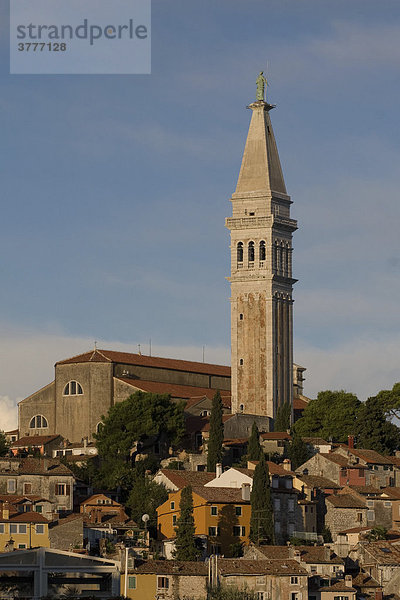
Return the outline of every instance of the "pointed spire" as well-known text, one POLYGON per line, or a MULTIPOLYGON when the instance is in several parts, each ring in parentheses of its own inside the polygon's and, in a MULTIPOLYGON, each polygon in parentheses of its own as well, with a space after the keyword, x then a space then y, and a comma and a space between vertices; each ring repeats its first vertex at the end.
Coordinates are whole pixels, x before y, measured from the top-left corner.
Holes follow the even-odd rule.
POLYGON ((286 194, 286 188, 283 176, 278 152, 269 114, 273 106, 262 100, 258 100, 248 107, 253 111, 237 185, 235 195, 257 191, 261 191, 269 193, 274 192, 286 194))

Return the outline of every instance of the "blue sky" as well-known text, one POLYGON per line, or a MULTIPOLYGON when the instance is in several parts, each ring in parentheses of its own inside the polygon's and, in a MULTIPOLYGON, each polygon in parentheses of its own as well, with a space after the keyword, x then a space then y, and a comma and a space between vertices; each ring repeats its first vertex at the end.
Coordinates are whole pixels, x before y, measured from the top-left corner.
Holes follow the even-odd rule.
POLYGON ((269 100, 278 105, 271 115, 288 189, 294 202, 292 212, 300 223, 294 239, 295 303, 295 360, 306 367, 306 393, 313 395, 323 388, 347 388, 363 398, 400 380, 399 251, 399 122, 400 6, 398 0, 245 0, 202 0, 201 4, 184 0, 154 0, 152 10, 152 74, 132 76, 9 76, 8 4, 0 0, 0 166, 1 186, 0 392, 5 414, 14 414, 14 402, 51 380, 54 361, 87 350, 97 339, 100 346, 136 351, 139 342, 145 352, 151 337, 154 354, 201 360, 202 346, 206 346, 206 360, 229 362, 229 287, 224 278, 229 274, 229 239, 223 223, 230 210, 229 198, 235 187, 250 117, 245 107, 254 99, 256 74, 268 64, 269 100))

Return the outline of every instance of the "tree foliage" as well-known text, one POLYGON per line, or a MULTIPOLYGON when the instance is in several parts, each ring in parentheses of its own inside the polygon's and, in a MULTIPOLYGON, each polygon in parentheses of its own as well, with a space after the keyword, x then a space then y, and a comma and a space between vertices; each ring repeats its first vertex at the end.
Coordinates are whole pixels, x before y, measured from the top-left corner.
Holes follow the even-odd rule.
POLYGON ((393 454, 400 446, 400 429, 386 418, 385 409, 379 396, 369 398, 360 407, 358 411, 358 416, 355 431, 357 442, 357 446, 361 448, 374 450, 382 454, 393 454))
POLYGON ((258 597, 256 592, 252 590, 241 590, 237 588, 218 587, 211 590, 210 591, 208 596, 209 600, 257 600, 258 597))
POLYGON ((198 559, 201 553, 196 544, 195 533, 195 527, 193 513, 193 498, 191 485, 190 485, 182 489, 179 507, 180 509, 180 515, 177 522, 174 558, 178 560, 187 561, 194 561, 198 559))
POLYGON ((5 456, 9 450, 9 444, 4 432, 2 431, 0 431, 0 456, 5 456))
POLYGON ((325 439, 331 439, 338 442, 346 442, 348 435, 354 434, 355 423, 359 408, 361 403, 354 394, 343 391, 330 391, 328 390, 319 392, 316 399, 310 401, 305 409, 302 417, 294 424, 294 429, 301 437, 321 437, 325 439))
POLYGON ((311 457, 311 453, 307 445, 297 433, 298 432, 293 432, 292 436, 292 440, 286 444, 286 455, 291 460, 292 470, 295 470, 304 463, 311 457))
POLYGON ((274 424, 274 432, 280 432, 286 431, 290 428, 292 408, 289 402, 285 402, 279 406, 277 412, 274 424))
POLYGON ((248 449, 247 456, 248 460, 259 460, 262 452, 261 446, 259 440, 259 431, 256 422, 253 422, 251 434, 248 443, 248 449))
POLYGON ((378 526, 373 529, 366 535, 366 539, 369 541, 387 540, 388 538, 388 532, 386 528, 381 526, 378 526))
POLYGON ((130 513, 131 517, 139 526, 143 526, 142 519, 143 514, 148 514, 150 518, 148 525, 151 531, 154 532, 156 528, 157 516, 156 509, 168 499, 168 492, 164 486, 155 482, 141 469, 137 469, 133 474, 131 481, 131 490, 126 502, 126 506, 130 513))
POLYGON ((217 391, 213 398, 210 419, 210 425, 208 446, 207 465, 207 472, 215 472, 216 468, 216 464, 222 462, 223 450, 224 428, 222 419, 223 411, 222 399, 219 391, 217 391))
POLYGON ((273 513, 271 494, 269 472, 268 467, 266 464, 264 454, 261 454, 259 462, 256 466, 253 478, 253 485, 250 499, 251 503, 251 509, 250 532, 249 539, 253 542, 259 544, 274 544, 274 536, 273 513))
POLYGON ((400 383, 394 383, 392 390, 382 390, 377 394, 376 399, 380 402, 381 406, 387 417, 394 418, 392 417, 400 418, 400 383))
POLYGON ((132 451, 137 444, 144 441, 150 437, 159 438, 162 434, 166 435, 171 444, 178 444, 184 432, 183 404, 172 403, 169 395, 152 394, 138 391, 126 400, 111 407, 107 416, 102 418, 103 424, 95 437, 101 463, 99 475, 99 479, 103 485, 111 489, 119 485, 125 486, 127 479, 131 473, 132 451))

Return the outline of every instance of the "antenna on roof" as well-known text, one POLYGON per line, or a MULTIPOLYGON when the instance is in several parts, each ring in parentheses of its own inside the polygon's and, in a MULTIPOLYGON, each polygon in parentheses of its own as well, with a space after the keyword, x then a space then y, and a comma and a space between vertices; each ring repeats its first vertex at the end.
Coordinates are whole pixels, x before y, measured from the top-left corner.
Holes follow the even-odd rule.
POLYGON ((138 344, 138 352, 140 356, 141 354, 141 344, 138 344))
POLYGON ((149 355, 151 358, 152 354, 152 341, 150 337, 149 344, 149 355))
POLYGON ((97 350, 97 341, 94 341, 94 350, 97 350))
POLYGON ((205 345, 203 345, 202 348, 202 361, 204 364, 205 360, 205 345))

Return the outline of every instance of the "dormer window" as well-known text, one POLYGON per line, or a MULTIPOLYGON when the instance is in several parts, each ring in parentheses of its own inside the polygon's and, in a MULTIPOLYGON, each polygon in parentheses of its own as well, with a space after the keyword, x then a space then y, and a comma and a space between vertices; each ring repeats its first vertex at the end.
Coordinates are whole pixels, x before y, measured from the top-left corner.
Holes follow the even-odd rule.
POLYGON ((77 381, 73 380, 69 382, 68 382, 65 387, 63 393, 64 396, 71 395, 81 395, 83 394, 83 390, 81 385, 77 381))

